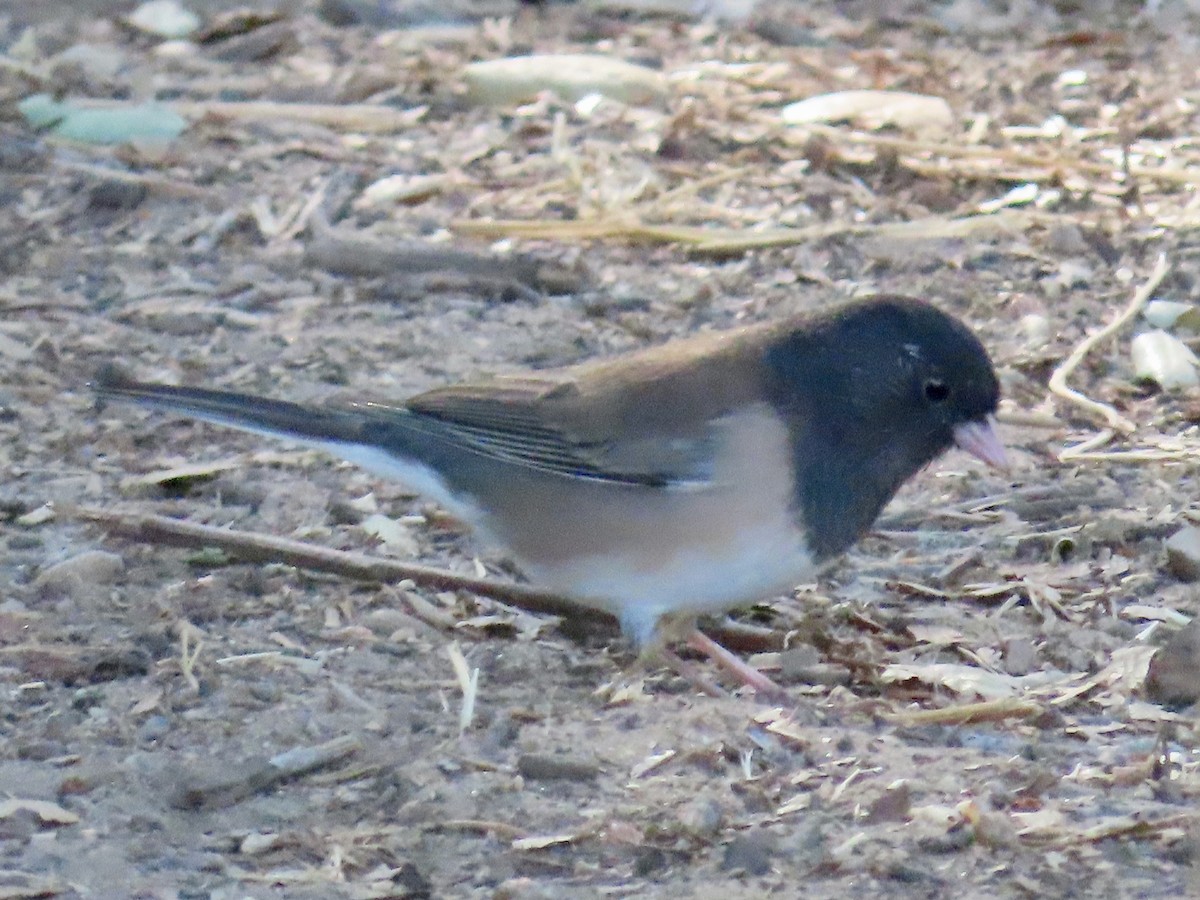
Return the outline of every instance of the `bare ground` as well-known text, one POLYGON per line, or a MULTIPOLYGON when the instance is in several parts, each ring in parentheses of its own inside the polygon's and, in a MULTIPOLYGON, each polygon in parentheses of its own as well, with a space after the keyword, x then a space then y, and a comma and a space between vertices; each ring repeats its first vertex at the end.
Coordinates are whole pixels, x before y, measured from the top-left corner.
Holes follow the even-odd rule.
MULTIPOLYGON (((1197 23, 1182 4, 1081 5, 778 4, 745 23, 712 24, 571 5, 516 10, 437 35, 333 24, 304 2, 274 21, 246 20, 205 44, 166 44, 123 27, 109 4, 69 21, 48 4, 31 32, 25 6, 6 22, 0 150, 0 472, 0 897, 852 897, 1183 896, 1197 889, 1195 715, 1163 708, 1142 686, 1151 653, 1200 606, 1195 589, 1167 569, 1163 540, 1196 518, 1197 392, 1159 393, 1132 380, 1128 327, 1088 354, 1069 382, 1136 426, 1082 459, 1059 454, 1105 427, 1095 413, 1048 395, 1048 376, 1085 337, 1122 311, 1164 253, 1171 267, 1155 297, 1189 303, 1200 275, 1195 242, 1197 23), (921 295, 970 320, 1002 370, 1013 472, 1002 476, 953 453, 905 488, 873 533, 819 584, 741 615, 796 700, 780 710, 743 695, 706 699, 666 672, 641 670, 614 633, 517 611, 468 593, 380 584, 121 539, 81 520, 78 507, 157 514, 509 579, 513 570, 417 497, 323 456, 172 418, 94 406, 85 383, 114 359, 140 374, 308 400, 356 396, 394 398, 465 376, 566 363, 878 290, 921 295), (37 90, 77 97, 377 104, 376 119, 345 128, 270 113, 200 116, 169 148, 76 146, 27 127, 14 102, 37 90), (576 107, 549 96, 493 110, 465 100, 461 66, 476 58, 589 49, 651 65, 669 77, 665 105, 576 107), (954 115, 949 129, 782 128, 779 107, 812 94, 882 87, 945 97, 954 115), (542 269, 470 270, 341 275, 338 259, 314 253, 326 215, 346 237, 530 254, 542 269), (767 226, 800 230, 756 247, 712 247, 694 232, 651 233, 634 225, 697 226, 723 239, 767 226), (280 781, 263 760, 340 740, 343 754, 280 781), (448 648, 454 641, 480 675, 474 718, 460 735, 461 691, 448 648), (532 236, 477 225, 492 220, 536 222, 532 236), (59 56, 82 43, 102 46, 101 59, 59 56), (395 174, 400 195, 369 188, 395 174)), ((1197 659, 1185 656, 1179 680, 1194 684, 1197 659)))

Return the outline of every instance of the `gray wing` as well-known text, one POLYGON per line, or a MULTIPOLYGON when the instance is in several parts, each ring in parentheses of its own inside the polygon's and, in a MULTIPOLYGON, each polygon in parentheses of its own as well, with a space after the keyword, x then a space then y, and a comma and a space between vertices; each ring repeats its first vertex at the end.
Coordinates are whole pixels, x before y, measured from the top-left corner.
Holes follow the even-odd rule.
POLYGON ((420 430, 462 448, 515 465, 576 478, 648 486, 693 485, 710 480, 718 426, 708 420, 663 431, 630 429, 617 422, 606 424, 593 420, 588 428, 579 428, 570 420, 576 392, 571 382, 522 378, 498 381, 482 385, 445 388, 417 396, 401 408, 369 404, 355 408, 372 416, 391 420, 407 429, 420 430))

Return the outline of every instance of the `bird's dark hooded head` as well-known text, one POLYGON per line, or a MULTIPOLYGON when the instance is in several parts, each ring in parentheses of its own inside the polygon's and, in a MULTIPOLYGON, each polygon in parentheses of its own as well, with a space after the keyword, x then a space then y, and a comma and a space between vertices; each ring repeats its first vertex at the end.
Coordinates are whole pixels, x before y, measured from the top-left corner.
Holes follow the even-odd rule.
POLYGON ((809 535, 812 549, 820 560, 840 553, 869 528, 881 509, 907 479, 955 443, 992 465, 1004 465, 1004 454, 990 423, 999 399, 999 385, 986 349, 964 323, 923 301, 903 297, 883 296, 848 304, 801 322, 772 345, 766 359, 772 403, 791 428, 796 475, 795 508, 809 535))

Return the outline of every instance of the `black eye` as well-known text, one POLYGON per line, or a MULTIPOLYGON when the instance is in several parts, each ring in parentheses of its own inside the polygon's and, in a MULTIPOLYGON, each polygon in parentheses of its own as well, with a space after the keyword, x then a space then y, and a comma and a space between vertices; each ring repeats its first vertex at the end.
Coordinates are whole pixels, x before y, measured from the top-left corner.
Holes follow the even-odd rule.
POLYGON ((924 396, 929 402, 937 404, 943 402, 949 398, 950 393, 950 389, 943 381, 936 379, 930 379, 924 383, 924 396))

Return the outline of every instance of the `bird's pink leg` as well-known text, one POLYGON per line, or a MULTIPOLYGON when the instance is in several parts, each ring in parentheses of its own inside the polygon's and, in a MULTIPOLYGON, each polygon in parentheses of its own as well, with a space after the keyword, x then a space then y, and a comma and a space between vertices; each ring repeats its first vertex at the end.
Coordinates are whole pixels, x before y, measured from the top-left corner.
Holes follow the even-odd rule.
POLYGON ((727 693, 705 676, 695 664, 683 659, 663 644, 655 651, 661 660, 672 670, 683 678, 701 693, 711 697, 726 697, 727 693))
POLYGON ((761 696, 776 702, 787 702, 787 692, 762 672, 746 663, 733 653, 697 629, 693 629, 686 640, 689 646, 709 657, 715 663, 737 678, 740 682, 752 688, 761 696))

